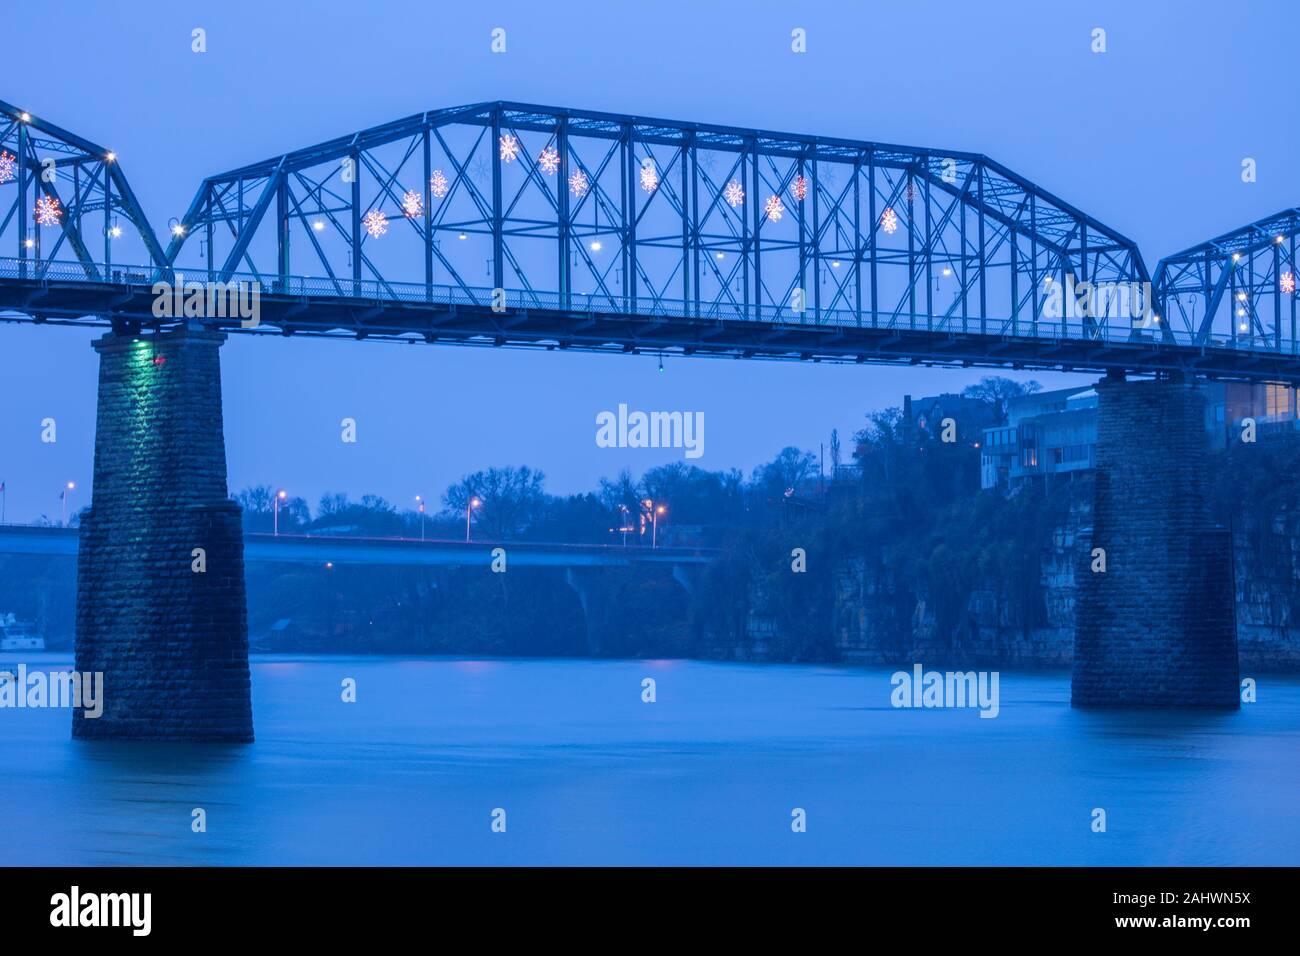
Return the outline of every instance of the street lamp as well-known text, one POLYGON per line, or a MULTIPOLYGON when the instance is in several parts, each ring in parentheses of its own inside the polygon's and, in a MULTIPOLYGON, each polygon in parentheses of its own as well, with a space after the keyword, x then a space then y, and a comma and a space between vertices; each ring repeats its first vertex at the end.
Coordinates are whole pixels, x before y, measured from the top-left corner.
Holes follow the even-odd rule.
POLYGON ((71 492, 75 487, 75 482, 68 481, 61 495, 62 507, 62 523, 66 528, 67 522, 67 502, 71 492))
POLYGON ((281 501, 287 499, 287 492, 283 490, 279 490, 276 495, 273 502, 273 535, 278 536, 278 514, 281 501))
POLYGON ((657 520, 659 516, 666 513, 666 507, 662 504, 656 505, 651 499, 647 499, 642 502, 651 517, 652 523, 652 549, 657 547, 657 520))
POLYGON ((470 498, 467 504, 466 517, 466 543, 470 542, 471 516, 473 509, 480 507, 481 503, 480 499, 476 496, 470 498))
POLYGON ((425 503, 420 495, 416 495, 415 499, 417 503, 420 517, 420 539, 423 543, 425 539, 425 503))

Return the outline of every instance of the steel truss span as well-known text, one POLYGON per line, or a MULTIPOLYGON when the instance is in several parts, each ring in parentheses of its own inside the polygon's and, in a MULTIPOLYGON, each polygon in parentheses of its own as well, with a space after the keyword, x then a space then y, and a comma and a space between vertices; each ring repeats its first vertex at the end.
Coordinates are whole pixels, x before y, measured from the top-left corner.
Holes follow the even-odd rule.
POLYGON ((1175 273, 1162 268, 1155 292, 1138 248, 1126 237, 983 155, 500 102, 430 111, 207 178, 161 251, 114 162, 109 203, 140 226, 142 267, 122 268, 81 256, 54 258, 58 248, 84 248, 85 217, 70 215, 59 225, 69 241, 36 261, 0 259, 0 318, 157 328, 187 320, 238 331, 566 349, 786 359, 1198 374, 1253 380, 1300 380, 1293 330, 1275 321, 1264 334, 1241 335, 1186 321, 1175 273), (223 284, 257 288, 261 305, 256 325, 206 313, 158 316, 156 281, 180 290, 223 284))
POLYGON ((1162 260, 1156 271, 1156 293, 1160 308, 1198 344, 1223 343, 1233 347, 1295 352, 1297 336, 1296 242, 1300 227, 1300 209, 1291 208, 1214 238, 1162 260))

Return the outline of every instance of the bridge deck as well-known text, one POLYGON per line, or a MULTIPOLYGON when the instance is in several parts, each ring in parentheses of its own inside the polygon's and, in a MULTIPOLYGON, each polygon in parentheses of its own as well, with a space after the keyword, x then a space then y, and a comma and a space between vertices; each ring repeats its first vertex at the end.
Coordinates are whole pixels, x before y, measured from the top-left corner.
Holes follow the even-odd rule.
MULTIPOLYGON (((1032 370, 1143 374, 1171 372, 1231 380, 1300 383, 1300 356, 1258 336, 1212 339, 1198 343, 1192 334, 1170 329, 1140 329, 1123 322, 1070 319, 1047 321, 968 319, 953 315, 861 314, 845 310, 797 313, 788 309, 714 310, 693 316, 686 302, 647 298, 628 301, 604 297, 507 291, 505 312, 491 309, 492 290, 409 284, 292 278, 260 288, 258 325, 246 329, 238 318, 204 319, 202 324, 236 333, 325 336, 497 347, 524 347, 595 352, 668 354, 805 361, 999 367, 1032 370)), ((57 264, 34 276, 32 265, 0 258, 0 321, 107 326, 117 322, 145 328, 165 326, 153 314, 156 297, 148 267, 123 267, 107 281, 76 278, 77 264, 57 264)), ((253 276, 234 276, 233 281, 258 281, 253 276)))

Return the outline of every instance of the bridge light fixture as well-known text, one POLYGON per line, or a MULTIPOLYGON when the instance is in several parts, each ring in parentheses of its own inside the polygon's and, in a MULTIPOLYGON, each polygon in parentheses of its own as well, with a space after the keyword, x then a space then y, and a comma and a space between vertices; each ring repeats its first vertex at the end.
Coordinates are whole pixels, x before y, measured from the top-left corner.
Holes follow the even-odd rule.
POLYGON ((1247 293, 1243 291, 1240 291, 1237 296, 1238 300, 1243 302, 1247 300, 1247 293))
POLYGON ((180 223, 177 223, 173 225, 171 230, 174 236, 181 237, 185 235, 186 230, 184 225, 180 223))
POLYGON ((35 206, 35 220, 39 226, 53 226, 59 223, 62 213, 59 201, 51 196, 43 195, 37 198, 35 206))
POLYGON ((1280 234, 1275 237, 1275 243, 1280 244, 1284 243, 1284 236, 1280 234))
POLYGON ((423 215, 424 210, 423 197, 417 192, 413 190, 407 190, 404 194, 402 200, 402 206, 404 215, 408 218, 418 218, 423 215))
POLYGON ((105 162, 112 163, 116 161, 116 155, 114 151, 109 151, 105 156, 105 162))
POLYGON ((508 164, 518 158, 520 147, 519 140, 514 136, 510 134, 502 134, 499 139, 499 157, 503 162, 508 164))
POLYGON ((35 243, 32 238, 27 238, 24 242, 24 247, 29 249, 34 247, 35 243))
POLYGON ((1241 255, 1237 252, 1232 253, 1232 262, 1236 262, 1240 261, 1241 255))
POLYGON ((838 269, 841 264, 839 260, 833 260, 831 263, 832 268, 838 269))
POLYGON ((385 234, 388 229, 388 220, 384 213, 379 210, 371 210, 363 218, 363 223, 364 227, 371 238, 377 238, 385 234))
MULTIPOLYGON (((952 276, 952 271, 951 267, 945 266, 942 270, 941 274, 945 277, 952 276)), ((1050 276, 1048 280, 1050 282, 1050 276)))
POLYGON ((721 251, 715 252, 715 258, 718 260, 723 260, 725 257, 725 253, 721 251))
POLYGON ((555 147, 547 146, 541 153, 538 159, 538 163, 543 172, 549 175, 554 175, 558 170, 560 163, 560 156, 558 151, 555 147))
POLYGON ((31 123, 31 115, 25 111, 21 113, 19 118, 21 122, 26 123, 31 123))
POLYGON ((465 240, 468 238, 466 233, 465 232, 461 232, 458 236, 459 241, 460 240, 465 240))
MULTIPOLYGON (((1238 308, 1237 313, 1238 317, 1244 317, 1246 314, 1246 310, 1243 308, 1238 308)), ((1243 326, 1244 329, 1244 323, 1243 326)))
POLYGON ((313 222, 312 227, 315 231, 319 232, 325 230, 325 224, 323 220, 318 219, 313 222))
POLYGON ((597 252, 601 250, 602 246, 601 242, 598 240, 593 240, 589 245, 590 250, 597 252))

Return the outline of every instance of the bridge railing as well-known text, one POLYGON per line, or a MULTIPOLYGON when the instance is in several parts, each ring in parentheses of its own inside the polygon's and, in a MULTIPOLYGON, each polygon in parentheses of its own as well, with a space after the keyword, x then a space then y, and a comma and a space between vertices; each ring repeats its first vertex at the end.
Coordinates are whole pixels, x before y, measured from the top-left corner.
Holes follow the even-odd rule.
MULTIPOLYGON (((1062 341, 1171 344, 1164 331, 1154 324, 1136 325, 1129 319, 1089 318, 964 318, 959 315, 925 315, 822 308, 800 311, 787 306, 727 306, 716 303, 700 310, 696 303, 662 297, 553 292, 523 289, 505 289, 502 304, 493 288, 302 276, 280 277, 235 272, 225 283, 230 286, 256 284, 259 294, 305 299, 359 300, 368 304, 404 304, 491 309, 497 303, 510 312, 544 311, 597 315, 630 315, 650 321, 661 318, 703 321, 758 321, 779 326, 856 328, 903 332, 923 332, 1062 341)), ((75 261, 48 261, 37 266, 29 261, 0 257, 0 279, 22 279, 47 283, 88 283, 126 286, 174 289, 174 283, 205 285, 220 281, 217 273, 179 268, 162 280, 151 266, 116 265, 102 280, 93 278, 75 261)), ((1205 346, 1274 354, 1279 352, 1271 336, 1239 334, 1197 342, 1194 332, 1172 329, 1172 344, 1205 346)), ((1283 353, 1296 354, 1296 342, 1288 339, 1281 344, 1283 353)))

